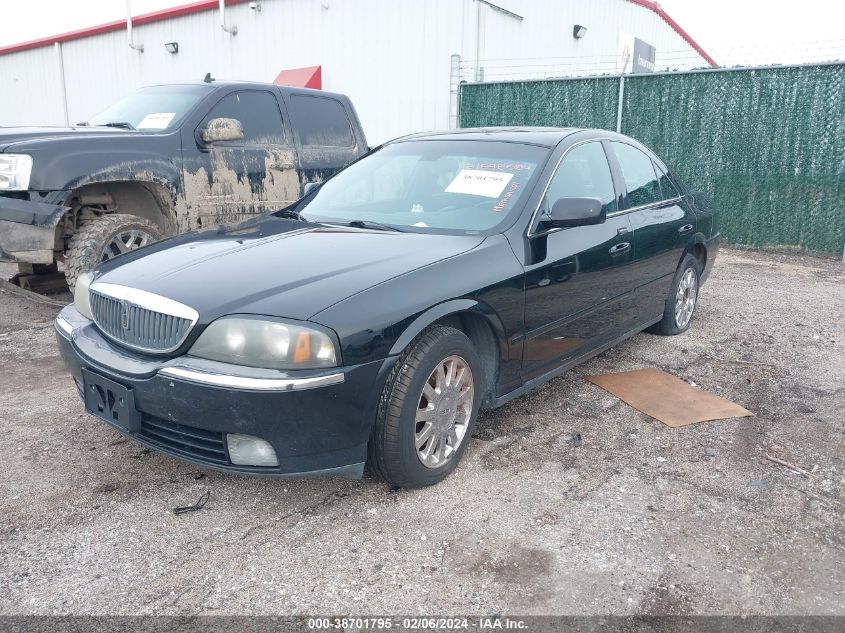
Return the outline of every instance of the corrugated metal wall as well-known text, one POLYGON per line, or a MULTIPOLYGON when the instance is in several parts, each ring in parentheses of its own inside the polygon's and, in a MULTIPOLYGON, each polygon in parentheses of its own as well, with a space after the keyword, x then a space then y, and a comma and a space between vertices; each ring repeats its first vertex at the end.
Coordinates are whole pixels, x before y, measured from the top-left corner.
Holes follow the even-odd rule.
MULTIPOLYGON (((657 69, 688 69, 708 66, 681 36, 654 13, 630 2, 611 0, 522 0, 518 2, 499 2, 526 18, 521 22, 489 8, 482 7, 482 35, 477 55, 474 46, 466 47, 462 55, 464 62, 464 80, 475 81, 477 68, 482 68, 483 81, 507 81, 521 78, 532 79, 540 77, 609 74, 616 73, 616 57, 620 31, 636 36, 656 47, 655 65, 657 69), (583 39, 574 39, 572 32, 574 24, 586 26, 588 31, 583 39)), ((474 6, 467 19, 474 31, 476 15, 474 6)), ((474 42, 474 35, 468 43, 474 42)))
MULTIPOLYGON (((324 89, 348 93, 354 102, 372 144, 406 133, 449 126, 451 54, 462 55, 464 77, 471 79, 480 64, 486 76, 560 74, 574 71, 579 58, 583 70, 592 68, 597 54, 608 64, 616 52, 620 29, 654 43, 660 51, 686 51, 686 63, 700 66, 705 63, 657 14, 622 0, 497 0, 497 4, 523 17, 522 21, 475 0, 263 0, 260 13, 241 3, 227 8, 227 23, 237 25, 239 32, 234 38, 220 29, 218 11, 207 11, 134 27, 133 39, 146 47, 143 53, 129 49, 125 30, 62 43, 69 122, 85 120, 124 94, 144 84, 202 78, 207 71, 220 78, 272 81, 281 69, 322 64, 324 89), (588 26, 587 38, 576 40, 571 35, 575 22, 588 26), (165 52, 164 42, 177 41, 181 49, 176 56, 165 52)), ((63 124, 56 50, 49 46, 0 56, 0 125, 63 124)))
MULTIPOLYGON (((708 193, 721 211, 722 233, 729 241, 753 246, 790 247, 836 255, 844 253, 845 233, 845 63, 811 66, 630 76, 625 78, 621 131, 647 144, 667 162, 693 190, 708 193)), ((619 78, 598 77, 594 79, 466 85, 462 89, 460 123, 465 127, 484 125, 551 125, 616 129, 619 78)))

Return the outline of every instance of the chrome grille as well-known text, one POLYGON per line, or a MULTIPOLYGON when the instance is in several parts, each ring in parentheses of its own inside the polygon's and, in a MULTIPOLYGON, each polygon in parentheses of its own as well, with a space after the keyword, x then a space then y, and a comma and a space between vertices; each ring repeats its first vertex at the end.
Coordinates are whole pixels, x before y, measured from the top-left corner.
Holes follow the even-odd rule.
POLYGON ((199 316, 191 309, 168 299, 139 290, 111 284, 98 284, 90 287, 89 298, 93 319, 98 328, 108 337, 130 348, 153 353, 165 353, 177 349, 184 341, 199 316), (155 310, 159 306, 164 310, 155 310))

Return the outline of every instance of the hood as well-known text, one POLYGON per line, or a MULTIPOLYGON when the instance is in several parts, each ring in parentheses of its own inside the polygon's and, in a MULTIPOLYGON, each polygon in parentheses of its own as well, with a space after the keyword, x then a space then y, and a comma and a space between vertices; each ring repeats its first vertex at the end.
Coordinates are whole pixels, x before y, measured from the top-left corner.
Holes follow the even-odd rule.
POLYGON ((28 141, 49 141, 66 138, 72 138, 82 136, 89 138, 96 136, 112 137, 119 136, 138 135, 139 132, 120 128, 77 126, 71 127, 0 127, 0 151, 11 151, 25 147, 28 141))
POLYGON ((306 320, 331 305, 382 282, 430 264, 471 250, 483 242, 484 236, 457 236, 392 232, 313 224, 288 219, 268 218, 250 227, 181 236, 115 259, 97 269, 97 280, 142 289, 180 302, 196 309, 205 323, 227 314, 243 313, 268 315, 306 320))

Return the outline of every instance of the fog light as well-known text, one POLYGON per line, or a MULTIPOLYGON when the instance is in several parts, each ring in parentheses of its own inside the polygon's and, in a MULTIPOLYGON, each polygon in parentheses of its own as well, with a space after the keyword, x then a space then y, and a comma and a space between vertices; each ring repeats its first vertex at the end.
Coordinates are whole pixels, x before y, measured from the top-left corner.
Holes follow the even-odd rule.
POLYGON ((233 464, 251 466, 278 466, 279 462, 276 454, 272 446, 266 441, 253 436, 241 434, 227 434, 227 440, 230 460, 233 464))

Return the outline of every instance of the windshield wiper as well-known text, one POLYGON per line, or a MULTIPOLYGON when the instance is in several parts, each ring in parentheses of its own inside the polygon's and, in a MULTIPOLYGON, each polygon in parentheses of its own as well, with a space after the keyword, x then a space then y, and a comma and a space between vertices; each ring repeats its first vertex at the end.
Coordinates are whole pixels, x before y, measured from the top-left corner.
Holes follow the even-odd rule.
POLYGON ((291 210, 287 208, 283 208, 285 209, 278 210, 271 213, 272 216, 283 218, 289 218, 304 221, 298 212, 291 210))
POLYGON ((396 232, 404 232, 403 230, 391 225, 384 224, 377 222, 366 220, 352 220, 344 225, 356 228, 361 228, 378 230, 396 232))
POLYGON ((128 122, 109 122, 102 125, 112 127, 125 129, 132 130, 137 129, 128 122))

